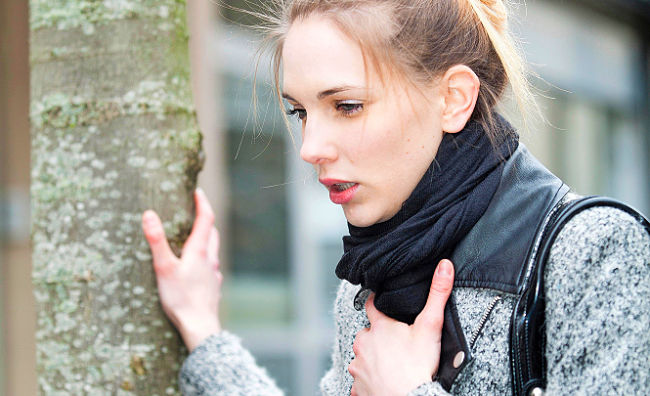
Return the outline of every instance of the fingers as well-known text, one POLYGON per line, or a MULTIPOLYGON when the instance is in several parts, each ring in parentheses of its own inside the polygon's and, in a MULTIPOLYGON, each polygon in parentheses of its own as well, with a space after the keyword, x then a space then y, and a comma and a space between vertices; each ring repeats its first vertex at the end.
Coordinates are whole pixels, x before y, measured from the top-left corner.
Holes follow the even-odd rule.
POLYGON ((353 384, 351 390, 350 396, 359 396, 359 385, 357 382, 358 378, 361 373, 362 367, 360 366, 359 359, 354 357, 348 366, 348 371, 353 378, 354 379, 353 384))
POLYGON ((355 337, 355 339, 353 342, 353 352, 355 356, 360 356, 362 340, 365 335, 369 333, 370 329, 366 328, 364 328, 359 331, 355 337))
POLYGON ((436 333, 436 337, 441 337, 441 330, 444 319, 444 308, 451 292, 453 286, 454 274, 453 264, 448 260, 442 260, 438 265, 433 277, 429 295, 425 307, 416 319, 414 325, 423 330, 436 333))
POLYGON ((216 274, 217 279, 219 287, 220 286, 221 286, 223 282, 223 274, 219 271, 217 271, 216 274))
POLYGON ((177 259, 168 244, 162 224, 157 214, 153 210, 148 210, 143 213, 142 222, 142 227, 146 238, 151 250, 155 270, 160 273, 164 273, 173 266, 176 259, 177 259))
POLYGON ((218 254, 220 242, 219 238, 219 234, 216 228, 213 226, 211 229, 208 243, 207 254, 208 261, 216 273, 219 269, 219 264, 218 254))
POLYGON ((192 230, 192 231, 185 244, 184 251, 189 250, 202 256, 206 256, 208 251, 208 243, 214 223, 214 214, 206 195, 201 188, 197 188, 194 195, 196 208, 196 216, 192 230))

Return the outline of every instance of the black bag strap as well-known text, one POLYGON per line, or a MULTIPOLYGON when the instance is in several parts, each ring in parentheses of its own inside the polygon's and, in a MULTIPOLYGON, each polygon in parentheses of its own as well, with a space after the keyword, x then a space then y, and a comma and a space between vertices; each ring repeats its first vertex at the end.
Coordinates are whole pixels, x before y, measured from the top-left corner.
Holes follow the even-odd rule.
MULTIPOLYGON (((537 252, 535 256, 531 271, 525 280, 511 319, 510 334, 510 358, 513 395, 518 396, 530 395, 535 396, 542 395, 546 386, 546 372, 547 364, 545 354, 545 329, 544 270, 552 246, 560 231, 569 220, 582 211, 597 206, 605 206, 617 208, 629 214, 637 220, 650 235, 650 223, 640 212, 621 202, 611 198, 595 196, 590 196, 565 203, 556 210, 545 226, 541 226, 537 233, 538 237, 542 233, 537 252)), ((532 246, 530 255, 533 251, 532 246)))

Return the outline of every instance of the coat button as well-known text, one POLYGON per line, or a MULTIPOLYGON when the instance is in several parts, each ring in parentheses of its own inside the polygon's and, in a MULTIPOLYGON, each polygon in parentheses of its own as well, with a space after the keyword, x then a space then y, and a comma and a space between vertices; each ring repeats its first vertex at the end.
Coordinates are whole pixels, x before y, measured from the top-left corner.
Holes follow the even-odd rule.
POLYGON ((370 289, 362 288, 357 292, 357 293, 354 298, 353 303, 355 310, 360 311, 364 308, 366 302, 372 291, 370 289))
POLYGON ((543 396, 544 394, 543 390, 541 388, 537 387, 535 388, 533 388, 530 393, 530 396, 543 396))
POLYGON ((458 369, 463 363, 465 359, 465 354, 463 351, 459 351, 455 356, 453 360, 453 367, 456 369, 458 369))

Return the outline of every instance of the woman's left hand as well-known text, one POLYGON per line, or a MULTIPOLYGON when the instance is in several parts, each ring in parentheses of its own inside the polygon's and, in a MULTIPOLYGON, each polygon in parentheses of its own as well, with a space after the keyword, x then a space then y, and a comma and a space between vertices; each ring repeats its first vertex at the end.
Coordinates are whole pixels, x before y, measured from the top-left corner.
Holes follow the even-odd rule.
POLYGON ((433 376, 437 373, 440 357, 442 327, 444 319, 444 308, 453 286, 453 264, 448 260, 441 260, 433 277, 430 292, 425 306, 412 325, 397 321, 378 311, 374 305, 374 292, 366 301, 366 310, 371 326, 363 329, 357 334, 353 346, 355 357, 350 364, 348 369, 354 380, 350 396, 381 395, 405 395, 427 381, 431 381, 433 376))

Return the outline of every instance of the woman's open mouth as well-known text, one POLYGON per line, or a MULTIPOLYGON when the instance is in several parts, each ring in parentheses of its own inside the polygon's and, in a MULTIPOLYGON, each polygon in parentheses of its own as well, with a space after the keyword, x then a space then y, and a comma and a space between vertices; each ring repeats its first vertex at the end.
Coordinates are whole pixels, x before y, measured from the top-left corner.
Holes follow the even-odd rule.
POLYGON ((357 183, 342 183, 340 184, 335 184, 331 187, 339 191, 344 191, 354 186, 357 183))
POLYGON ((337 180, 327 179, 318 180, 327 187, 329 191, 330 200, 336 204, 344 204, 350 201, 353 197, 359 185, 358 183, 337 180))

